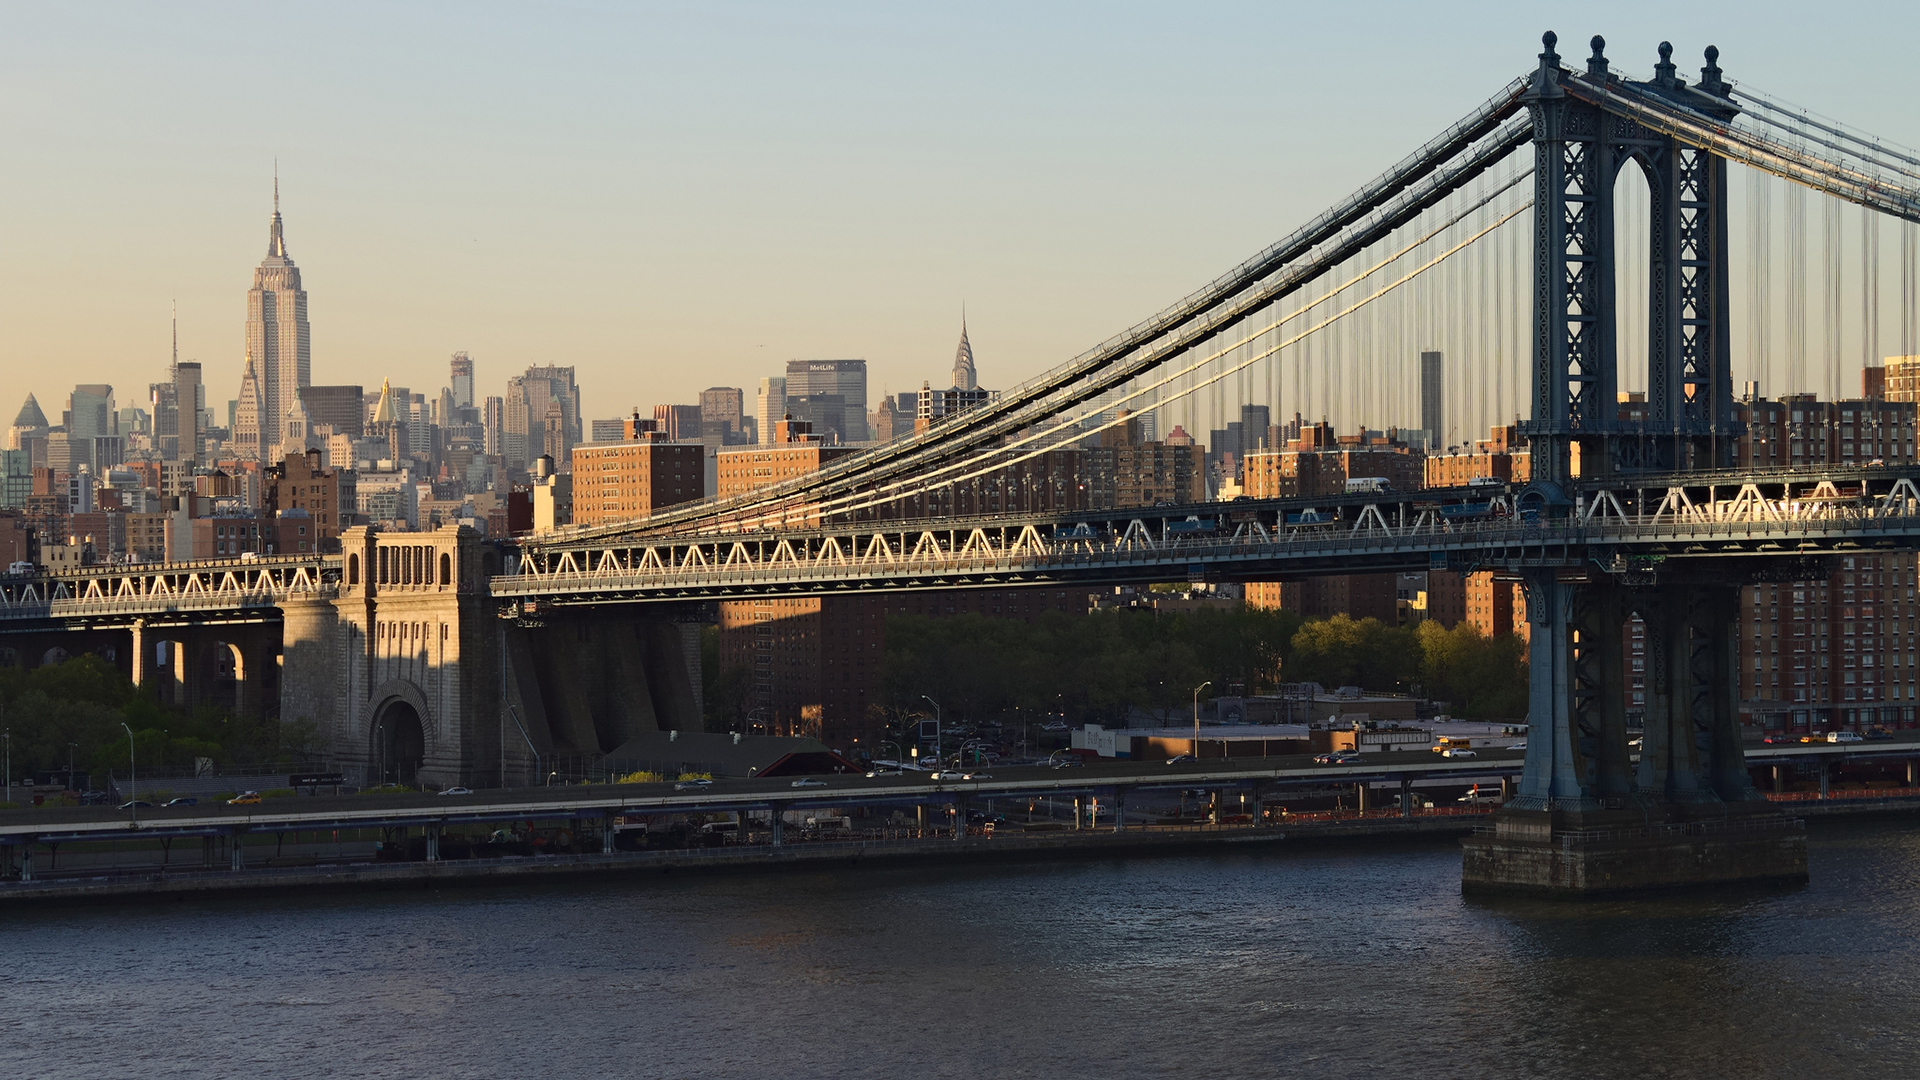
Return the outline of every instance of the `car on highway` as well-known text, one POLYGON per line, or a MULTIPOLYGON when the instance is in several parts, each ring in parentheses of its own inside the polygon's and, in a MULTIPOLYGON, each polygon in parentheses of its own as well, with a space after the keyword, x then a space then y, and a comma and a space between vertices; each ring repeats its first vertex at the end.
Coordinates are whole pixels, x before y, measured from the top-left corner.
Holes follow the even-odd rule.
POLYGON ((1346 764, 1357 764, 1361 762, 1361 756, 1357 751, 1347 750, 1340 750, 1320 754, 1313 759, 1315 764, 1327 764, 1331 765, 1346 764))
POLYGON ((1040 726, 1039 730, 1050 732, 1063 732, 1069 730, 1069 726, 1064 721, 1053 721, 1040 726))
POLYGON ((1798 742, 1803 744, 1822 743, 1827 741, 1825 734, 1811 734, 1799 737, 1798 742))
POLYGON ((1889 730, 1882 727, 1872 727, 1865 733, 1865 737, 1870 740, 1890 740, 1894 738, 1893 733, 1889 730))
POLYGON ((711 787, 713 783, 711 779, 697 778, 678 781, 674 786, 675 791, 694 791, 703 790, 711 787))
POLYGON ((1859 732, 1848 730, 1831 731, 1827 736, 1827 743, 1858 743, 1866 740, 1859 732))
POLYGON ((869 771, 865 774, 866 778, 900 777, 904 775, 904 771, 899 768, 895 767, 893 768, 879 768, 869 771))
POLYGON ((1509 745, 1504 748, 1508 751, 1525 751, 1527 748, 1527 741, 1523 741, 1509 745))
POLYGON ((1170 765, 1183 764, 1193 762, 1198 760, 1197 756, 1190 754, 1183 754, 1166 759, 1165 764, 1170 765))
POLYGON ((163 808, 168 807, 188 807, 197 805, 198 801, 197 797, 176 797, 162 804, 163 808))
POLYGON ((964 780, 983 780, 992 778, 991 773, 977 772, 972 773, 962 773, 958 778, 964 780))
POLYGON ((1084 766, 1084 761, 1078 756, 1069 756, 1052 760, 1051 767, 1055 769, 1078 768, 1084 766))
POLYGON ((228 805, 256 805, 262 803, 262 797, 258 791, 246 791, 226 801, 228 805))
POLYGON ((805 788, 824 787, 828 786, 825 781, 809 777, 805 777, 792 781, 790 786, 794 788, 805 788))
POLYGON ((1473 750, 1455 747, 1448 747, 1440 753, 1444 758, 1467 760, 1476 758, 1477 754, 1473 750))
POLYGON ((1775 733, 1764 736, 1763 743, 1769 745, 1796 744, 1802 741, 1800 737, 1781 733, 1775 733))
POLYGON ((106 805, 109 801, 110 797, 107 792, 99 790, 89 790, 80 794, 79 799, 80 804, 84 806, 106 805))
POLYGON ((121 804, 117 809, 124 810, 143 809, 152 808, 153 804, 145 801, 135 800, 121 804))
POLYGON ((472 790, 463 786, 454 786, 437 793, 442 796, 450 796, 469 795, 474 794, 472 790))

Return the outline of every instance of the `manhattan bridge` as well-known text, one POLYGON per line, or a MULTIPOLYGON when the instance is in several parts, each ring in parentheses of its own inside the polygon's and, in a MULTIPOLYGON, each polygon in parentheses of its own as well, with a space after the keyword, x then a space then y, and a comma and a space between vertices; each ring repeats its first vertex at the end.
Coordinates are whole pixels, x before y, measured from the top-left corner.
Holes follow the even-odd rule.
POLYGON ((1912 354, 1914 223, 1920 222, 1920 155, 1729 80, 1713 47, 1690 82, 1662 42, 1650 77, 1618 71, 1595 36, 1584 62, 1563 59, 1550 32, 1535 65, 1394 166, 1268 248, 1163 311, 986 403, 749 495, 681 505, 629 523, 567 529, 504 546, 452 535, 349 532, 342 555, 220 564, 90 569, 6 585, 0 618, 23 628, 63 625, 153 635, 221 618, 282 628, 280 698, 299 697, 346 755, 371 755, 385 708, 398 701, 425 724, 426 757, 464 775, 507 764, 509 749, 492 745, 507 653, 500 612, 534 626, 543 612, 653 609, 713 600, 1189 579, 1268 581, 1387 571, 1488 571, 1524 586, 1531 629, 1530 729, 1523 775, 1497 835, 1469 842, 1468 881, 1522 885, 1550 874, 1614 874, 1607 860, 1672 858, 1655 840, 1716 830, 1726 843, 1696 858, 1747 864, 1720 877, 1803 875, 1804 843, 1751 787, 1740 741, 1736 612, 1743 585, 1820 577, 1840 554, 1920 548, 1920 468, 1901 466, 1742 467, 1735 378, 1840 389, 1841 210, 1857 207, 1861 354, 1878 352, 1881 217, 1901 229, 1900 349, 1912 354), (1140 413, 1189 418, 1289 396, 1310 413, 1380 417, 1405 406, 1413 345, 1441 325, 1467 359, 1451 377, 1484 422, 1518 422, 1531 452, 1531 478, 1510 484, 1102 510, 1080 506, 1039 468, 1047 456, 1140 413), (1806 192, 1826 216, 1823 341, 1809 351, 1804 297, 1785 302, 1785 347, 1774 349, 1772 197, 1788 208, 1788 253, 1804 268, 1806 192), (1623 628, 1636 617, 1647 627, 1649 664, 1641 746, 1632 750, 1623 692, 1623 628), (1580 870, 1520 866, 1589 841, 1600 845, 1580 870), (1625 390, 1644 393, 1644 412, 1621 418, 1625 390), (1744 285, 1745 328, 1736 353, 1733 310, 1744 285), (1601 851, 1611 840, 1654 843, 1637 854, 1601 851), (452 616, 412 619, 439 603, 452 616))

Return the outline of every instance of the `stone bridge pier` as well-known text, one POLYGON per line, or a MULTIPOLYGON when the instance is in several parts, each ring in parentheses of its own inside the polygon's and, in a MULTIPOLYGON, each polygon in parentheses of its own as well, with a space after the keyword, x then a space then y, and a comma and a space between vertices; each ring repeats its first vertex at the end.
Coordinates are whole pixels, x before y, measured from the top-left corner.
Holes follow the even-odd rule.
POLYGON ((364 783, 386 782, 425 787, 521 785, 538 782, 564 761, 570 768, 604 754, 643 731, 700 728, 698 649, 672 622, 634 606, 529 616, 488 596, 488 579, 501 571, 501 553, 472 531, 451 525, 430 533, 385 533, 366 527, 349 530, 342 538, 343 567, 337 595, 288 600, 282 607, 281 715, 284 720, 307 720, 319 727, 334 763, 364 783))
POLYGON ((1702 575, 1686 581, 1631 584, 1584 570, 1546 569, 1524 575, 1532 630, 1530 722, 1524 770, 1517 794, 1496 813, 1494 830, 1464 840, 1463 886, 1468 890, 1588 894, 1721 882, 1806 879, 1805 831, 1753 788, 1746 770, 1740 732, 1735 618, 1740 582, 1702 575), (1647 624, 1646 707, 1639 749, 1631 747, 1624 700, 1624 628, 1635 613, 1647 624))

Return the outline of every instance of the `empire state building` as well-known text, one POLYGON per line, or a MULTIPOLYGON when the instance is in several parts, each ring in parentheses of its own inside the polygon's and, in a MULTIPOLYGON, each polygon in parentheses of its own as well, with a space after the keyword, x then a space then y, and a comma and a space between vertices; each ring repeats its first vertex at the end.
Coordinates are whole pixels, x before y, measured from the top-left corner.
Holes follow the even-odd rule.
POLYGON ((274 205, 267 256, 254 272, 253 283, 248 295, 247 352, 255 365, 258 384, 258 427, 261 458, 272 461, 285 435, 285 420, 294 413, 298 391, 311 383, 310 333, 307 315, 307 295, 302 288, 299 270, 287 253, 275 177, 274 205))

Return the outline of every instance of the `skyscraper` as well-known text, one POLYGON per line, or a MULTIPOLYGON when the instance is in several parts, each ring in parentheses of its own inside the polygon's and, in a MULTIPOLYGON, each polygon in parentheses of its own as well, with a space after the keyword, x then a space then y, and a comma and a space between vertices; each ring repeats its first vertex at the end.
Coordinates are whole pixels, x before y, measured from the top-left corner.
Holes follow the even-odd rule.
POLYGON ((177 456, 175 460, 202 460, 206 426, 204 422, 205 396, 201 363, 195 361, 179 362, 176 357, 171 370, 174 403, 176 410, 177 456))
POLYGON ((965 391, 977 390, 977 375, 973 353, 968 338, 964 316, 962 334, 957 350, 953 370, 953 388, 965 391))
POLYGON ((864 359, 789 361, 785 381, 786 412, 796 419, 811 421, 814 432, 842 443, 859 442, 867 440, 867 367, 864 359))
MULTIPOLYGON (((452 404, 457 408, 472 408, 474 404, 474 373, 473 364, 467 352, 461 351, 453 353, 451 361, 451 388, 453 400, 452 404)), ((452 418, 442 417, 442 424, 450 423, 452 418)))
POLYGON ((256 367, 258 406, 258 429, 263 440, 257 452, 263 460, 270 457, 287 412, 291 409, 298 390, 310 384, 310 333, 307 315, 307 295, 302 287, 299 270, 286 253, 276 176, 274 186, 274 203, 267 256, 256 269, 248 298, 247 351, 256 367))
POLYGON ((484 400, 483 413, 484 439, 484 453, 491 456, 504 454, 503 441, 505 430, 506 404, 504 396, 489 396, 484 400))
POLYGON ((772 443, 774 426, 786 414, 786 379, 782 375, 761 378, 757 394, 756 409, 756 442, 766 444, 772 443))
POLYGON ((700 399, 702 426, 701 437, 717 447, 744 441, 741 437, 744 427, 744 394, 740 388, 714 387, 701 392, 700 399))
POLYGON ((229 446, 234 456, 240 460, 262 460, 265 455, 261 440, 261 388, 253 358, 250 352, 245 361, 241 386, 231 426, 229 446))
POLYGON ((1420 395, 1421 426, 1427 431, 1427 444, 1429 449, 1443 449, 1445 436, 1444 425, 1444 408, 1443 353, 1436 351, 1423 351, 1420 355, 1420 395))

